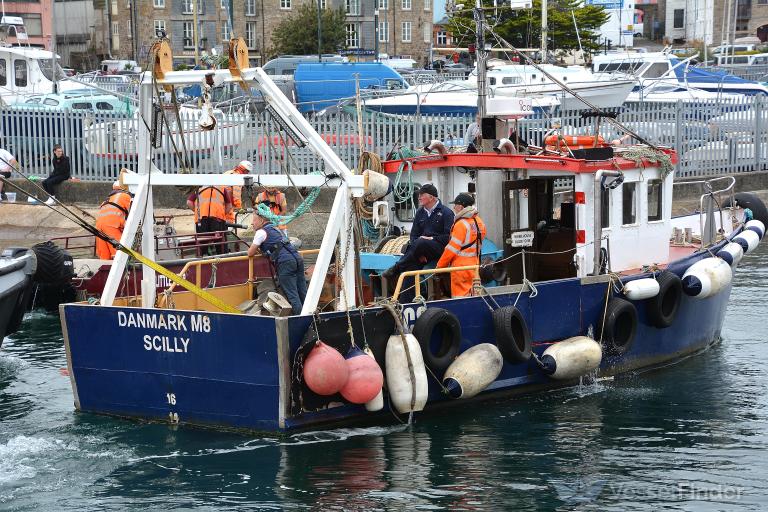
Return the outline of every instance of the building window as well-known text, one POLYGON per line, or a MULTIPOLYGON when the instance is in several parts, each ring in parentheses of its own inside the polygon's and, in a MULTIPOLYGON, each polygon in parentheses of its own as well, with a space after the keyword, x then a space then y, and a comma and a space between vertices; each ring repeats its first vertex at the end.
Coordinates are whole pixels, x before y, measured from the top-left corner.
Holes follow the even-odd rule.
POLYGON ((353 23, 350 23, 345 25, 346 39, 346 44, 347 48, 357 48, 359 45, 358 29, 357 25, 353 23))
POLYGON ((346 14, 356 16, 360 14, 360 0, 345 0, 346 8, 346 14))
POLYGON ((255 22, 246 22, 246 44, 249 49, 256 49, 256 45, 257 23, 255 22))
POLYGON ((160 9, 165 8, 165 0, 153 0, 153 4, 154 8, 158 8, 160 9))
POLYGON ((189 49, 194 48, 194 40, 193 42, 194 37, 193 22, 183 22, 183 45, 185 49, 189 49))
POLYGON ((436 44, 439 46, 445 46, 448 44, 447 41, 447 32, 445 31, 441 31, 437 32, 436 40, 436 44))
POLYGON ((411 10, 412 8, 412 0, 401 0, 401 9, 404 10, 411 10))
POLYGON ((154 20, 154 31, 156 36, 159 37, 161 33, 165 33, 166 31, 166 25, 165 20, 154 20))
POLYGON ((320 9, 326 9, 327 7, 327 1, 325 0, 320 0, 320 9))
POLYGON ((389 0, 377 0, 378 4, 378 9, 383 10, 388 10, 389 0))
POLYGON ((126 37, 129 39, 133 38, 132 37, 132 24, 129 19, 129 21, 126 26, 126 37))
POLYGON ((425 23, 422 25, 423 29, 423 41, 428 44, 431 40, 432 32, 432 25, 429 23, 425 23))
POLYGON ((245 14, 248 16, 255 16, 256 14, 256 0, 246 0, 245 5, 245 14))
POLYGON ((432 0, 424 0, 424 10, 426 11, 430 11, 432 7, 432 0))
POLYGON ((222 40, 225 44, 231 39, 229 23, 225 22, 224 21, 222 28, 222 40))
POLYGON ((662 180, 658 179, 654 179, 647 182, 648 189, 647 194, 648 216, 648 221, 658 221, 662 220, 662 180))
POLYGON ((684 15, 685 9, 675 9, 674 11, 674 15, 673 28, 684 28, 684 15))
POLYGON ((280 0, 280 8, 283 9, 291 9, 291 0, 280 0))
POLYGON ((638 182, 632 182, 622 184, 622 225, 631 225, 637 223, 637 213, 638 193, 637 195, 638 182))
POLYGON ((388 21, 380 21, 378 29, 379 31, 378 38, 379 42, 386 43, 389 41, 388 35, 388 21))
MULTIPOLYGON (((194 4, 194 0, 182 0, 182 4, 183 14, 193 14, 194 4)), ((203 14, 204 10, 204 0, 197 0, 197 8, 198 14, 203 14)))
POLYGON ((119 23, 117 22, 113 22, 112 25, 112 35, 115 36, 119 36, 119 23))
POLYGON ((411 42, 411 22, 401 22, 401 41, 405 43, 411 42))
POLYGON ((24 60, 14 60, 14 67, 15 85, 18 87, 27 87, 27 62, 24 60))

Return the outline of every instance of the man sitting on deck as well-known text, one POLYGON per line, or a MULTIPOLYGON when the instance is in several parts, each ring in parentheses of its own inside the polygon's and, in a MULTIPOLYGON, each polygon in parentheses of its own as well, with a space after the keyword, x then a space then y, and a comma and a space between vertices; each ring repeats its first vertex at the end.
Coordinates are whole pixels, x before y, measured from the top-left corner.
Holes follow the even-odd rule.
MULTIPOLYGON (((415 213, 412 228, 410 234, 410 241, 403 255, 396 264, 382 273, 383 277, 393 281, 402 272, 422 269, 425 265, 438 259, 448 243, 454 219, 454 214, 452 210, 440 202, 436 187, 431 184, 425 184, 418 191, 418 199, 420 207, 415 213)), ((415 291, 411 289, 403 293, 400 298, 400 302, 411 302, 415 295, 415 291)), ((409 288, 413 283, 413 279, 405 279, 404 288, 409 288)))

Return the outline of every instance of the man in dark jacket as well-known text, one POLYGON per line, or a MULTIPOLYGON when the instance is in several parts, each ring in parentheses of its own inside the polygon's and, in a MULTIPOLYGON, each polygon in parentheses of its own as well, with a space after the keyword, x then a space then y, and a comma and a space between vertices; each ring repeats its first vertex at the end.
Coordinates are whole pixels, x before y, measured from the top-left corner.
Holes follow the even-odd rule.
MULTIPOLYGON (((450 238, 450 234, 454 219, 454 213, 450 208, 442 204, 438 197, 438 193, 435 186, 431 184, 425 184, 418 191, 418 198, 420 207, 415 214, 410 235, 410 241, 403 255, 395 265, 384 272, 382 276, 392 281, 401 272, 421 269, 429 262, 436 261, 441 255, 450 238)), ((402 294, 400 302, 411 302, 414 295, 414 290, 410 290, 402 294)), ((413 279, 408 279, 403 283, 406 288, 413 284, 413 279)))
POLYGON ((60 145, 56 144, 53 149, 53 156, 51 162, 54 169, 48 177, 42 181, 42 186, 49 196, 45 203, 51 205, 55 204, 54 198, 58 184, 71 178, 70 162, 69 158, 65 155, 63 149, 60 145))

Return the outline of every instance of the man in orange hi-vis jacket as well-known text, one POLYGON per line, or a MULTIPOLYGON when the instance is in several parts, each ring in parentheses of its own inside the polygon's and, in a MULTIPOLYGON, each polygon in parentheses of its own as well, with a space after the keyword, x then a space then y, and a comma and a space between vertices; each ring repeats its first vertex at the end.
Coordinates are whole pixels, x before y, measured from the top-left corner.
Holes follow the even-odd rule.
MULTIPOLYGON (((97 215, 96 228, 103 232, 115 240, 120 241, 131 204, 133 195, 127 191, 127 188, 118 181, 113 182, 113 190, 105 201, 101 205, 97 215)), ((96 240, 96 254, 99 259, 113 260, 117 250, 109 243, 97 237, 96 240)))
MULTIPOLYGON (((486 235, 486 228, 474 205, 475 201, 469 193, 459 193, 452 203, 455 219, 452 227, 449 241, 437 264, 437 268, 458 267, 479 264, 482 242, 486 235)), ((451 271, 451 297, 463 297, 471 294, 473 278, 478 274, 476 270, 451 271)))
MULTIPOLYGON (((242 202, 241 198, 243 186, 233 186, 228 187, 232 195, 232 209, 227 214, 227 223, 236 223, 236 212, 242 208, 242 202)), ((253 166, 251 162, 243 159, 234 169, 225 172, 224 174, 248 174, 253 171, 253 166)))

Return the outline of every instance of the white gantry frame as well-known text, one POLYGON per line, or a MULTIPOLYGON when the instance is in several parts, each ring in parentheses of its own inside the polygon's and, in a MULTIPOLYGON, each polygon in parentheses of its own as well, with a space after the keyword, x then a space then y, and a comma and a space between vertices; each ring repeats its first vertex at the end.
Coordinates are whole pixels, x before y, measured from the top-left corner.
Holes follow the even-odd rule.
MULTIPOLYGON (((324 161, 329 172, 339 176, 330 180, 320 175, 250 175, 254 182, 265 186, 288 187, 294 185, 301 187, 329 186, 338 187, 302 311, 304 315, 315 312, 337 239, 340 243, 340 257, 342 261, 354 261, 349 257, 355 244, 348 238, 352 197, 362 197, 364 190, 363 176, 352 172, 283 94, 261 68, 250 68, 242 71, 242 78, 233 77, 228 70, 204 70, 167 72, 162 80, 145 73, 139 92, 138 153, 138 173, 126 173, 122 179, 136 195, 127 219, 120 243, 128 247, 132 246, 139 225, 143 219, 141 253, 150 260, 155 258, 154 217, 152 186, 189 185, 193 186, 212 185, 244 185, 246 175, 234 174, 166 174, 159 170, 151 161, 150 132, 153 95, 156 87, 162 90, 163 85, 182 86, 203 83, 207 75, 215 75, 216 83, 245 83, 260 90, 264 100, 283 121, 324 161)), ((125 253, 118 251, 111 268, 101 299, 101 305, 112 306, 128 257, 125 253)), ((355 306, 355 265, 349 264, 342 269, 343 284, 339 303, 339 310, 355 306)), ((156 295, 155 270, 144 264, 141 286, 143 308, 154 307, 156 295)))

